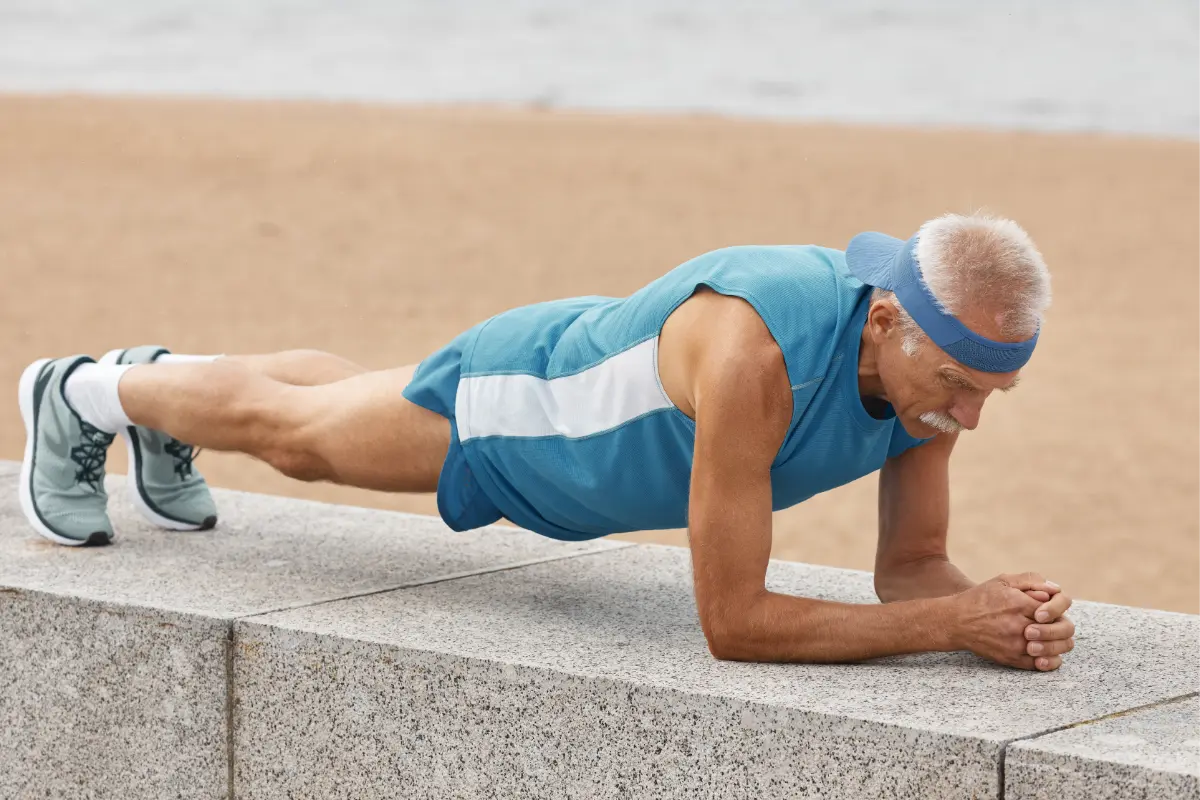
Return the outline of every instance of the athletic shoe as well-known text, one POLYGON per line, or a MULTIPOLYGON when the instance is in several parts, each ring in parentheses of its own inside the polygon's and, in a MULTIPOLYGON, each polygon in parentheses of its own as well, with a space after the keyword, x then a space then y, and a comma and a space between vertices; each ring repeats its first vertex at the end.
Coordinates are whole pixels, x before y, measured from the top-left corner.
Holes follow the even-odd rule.
MULTIPOLYGON (((149 522, 164 528, 181 531, 206 530, 213 528, 217 521, 217 510, 206 482, 192 464, 197 452, 193 447, 164 433, 141 426, 132 426, 119 431, 127 446, 129 457, 128 491, 132 503, 149 522)), ((124 350, 113 350, 102 357, 100 364, 149 364, 168 351, 165 347, 143 346, 124 350)))
POLYGON ((106 545, 112 540, 113 530, 106 511, 107 499, 104 483, 107 449, 115 437, 85 422, 67 401, 64 389, 66 379, 76 368, 94 361, 85 355, 54 360, 44 359, 34 362, 23 372, 19 385, 19 405, 27 436, 19 489, 21 505, 24 515, 39 534, 56 543, 69 546, 106 545))

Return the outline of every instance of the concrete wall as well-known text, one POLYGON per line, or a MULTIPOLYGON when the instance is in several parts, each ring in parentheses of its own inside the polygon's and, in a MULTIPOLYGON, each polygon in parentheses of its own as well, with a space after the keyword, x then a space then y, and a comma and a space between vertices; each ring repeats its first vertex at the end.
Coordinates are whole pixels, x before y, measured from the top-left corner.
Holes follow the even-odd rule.
MULTIPOLYGON (((564 544, 505 527, 454 534, 435 519, 227 492, 217 496, 224 518, 216 531, 182 534, 157 531, 135 519, 118 480, 111 481, 117 542, 105 549, 68 549, 41 542, 19 516, 12 465, 0 464, 0 797, 6 798, 737 797, 951 798, 1200 797, 1200 738, 1195 725, 1200 622, 1192 616, 1080 602, 1072 613, 1080 629, 1077 650, 1056 674, 1031 674, 996 667, 965 653, 920 655, 853 665, 765 665, 716 662, 706 651, 693 604, 686 550, 608 543, 564 544)), ((774 590, 852 602, 875 602, 868 573, 776 562, 768 575, 774 590)))

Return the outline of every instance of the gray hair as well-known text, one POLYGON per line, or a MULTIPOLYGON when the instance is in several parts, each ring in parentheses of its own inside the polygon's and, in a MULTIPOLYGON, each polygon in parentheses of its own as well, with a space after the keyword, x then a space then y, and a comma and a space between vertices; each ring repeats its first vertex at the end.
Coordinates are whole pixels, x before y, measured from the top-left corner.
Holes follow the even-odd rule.
MULTIPOLYGON (((969 309, 982 307, 995 319, 1002 333, 1009 336, 1027 338, 1037 330, 1051 301, 1050 275, 1042 257, 1029 235, 1015 222, 982 214, 968 215, 948 214, 927 222, 921 227, 913 253, 923 278, 941 309, 956 316, 969 309)), ((876 289, 871 299, 889 299, 898 310, 904 353, 915 356, 926 336, 890 291, 876 289)))

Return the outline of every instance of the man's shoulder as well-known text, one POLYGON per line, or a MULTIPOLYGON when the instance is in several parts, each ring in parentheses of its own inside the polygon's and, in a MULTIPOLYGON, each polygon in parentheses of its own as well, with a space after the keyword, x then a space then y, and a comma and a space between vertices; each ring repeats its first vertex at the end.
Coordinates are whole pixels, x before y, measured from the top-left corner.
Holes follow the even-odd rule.
POLYGON ((710 308, 705 311, 705 324, 698 326, 696 334, 695 387, 699 397, 736 399, 734 406, 748 420, 756 419, 777 420, 785 429, 791 414, 790 380, 786 356, 779 341, 753 306, 739 298, 714 293, 709 295, 710 308))
POLYGON ((758 308, 748 300, 736 295, 728 295, 710 291, 700 295, 695 299, 709 306, 704 310, 705 324, 698 329, 698 337, 708 350, 714 353, 727 352, 740 355, 744 358, 765 357, 772 353, 779 353, 781 349, 778 342, 758 308))
POLYGON ((731 311, 733 330, 713 335, 771 336, 783 351, 794 383, 801 383, 824 374, 840 340, 866 288, 848 273, 842 251, 812 246, 741 246, 713 252, 715 260, 706 280, 717 292, 741 297, 753 308, 762 324, 758 326, 746 307, 731 311))
POLYGON ((807 385, 826 375, 864 287, 849 278, 841 251, 803 245, 743 245, 712 251, 691 264, 680 283, 692 294, 677 308, 664 328, 661 355, 670 373, 677 362, 687 376, 702 365, 721 364, 720 380, 737 382, 759 380, 772 387, 807 385))

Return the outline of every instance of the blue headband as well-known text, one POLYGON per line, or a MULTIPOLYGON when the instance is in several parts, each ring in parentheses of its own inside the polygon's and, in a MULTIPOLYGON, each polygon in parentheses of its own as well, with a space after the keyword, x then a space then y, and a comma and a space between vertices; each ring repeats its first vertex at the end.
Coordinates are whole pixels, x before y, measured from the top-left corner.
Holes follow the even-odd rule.
POLYGON ((865 284, 893 292, 905 310, 932 341, 950 356, 967 367, 990 373, 1004 373, 1018 370, 1028 362, 1036 345, 1040 331, 1028 340, 1015 343, 995 341, 974 333, 952 315, 942 310, 921 275, 919 265, 914 257, 917 235, 906 242, 884 234, 869 232, 853 237, 846 251, 847 265, 851 273, 865 284))

